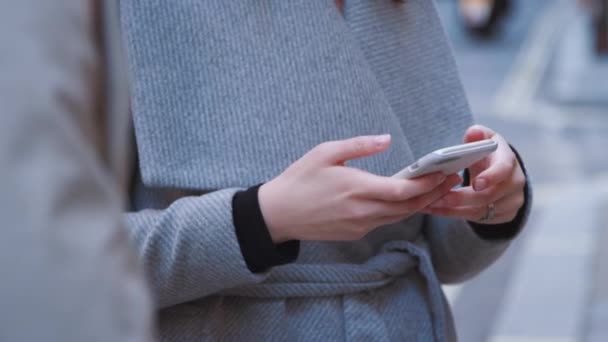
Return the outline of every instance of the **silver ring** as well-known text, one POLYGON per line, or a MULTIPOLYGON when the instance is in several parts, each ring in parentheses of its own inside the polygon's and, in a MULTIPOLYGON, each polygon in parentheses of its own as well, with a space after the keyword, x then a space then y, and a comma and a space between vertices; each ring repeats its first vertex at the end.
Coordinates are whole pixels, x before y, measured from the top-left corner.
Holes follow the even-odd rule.
POLYGON ((488 221, 494 219, 495 213, 495 208, 494 203, 489 203, 491 204, 488 204, 486 213, 485 214, 480 220, 481 222, 488 221))

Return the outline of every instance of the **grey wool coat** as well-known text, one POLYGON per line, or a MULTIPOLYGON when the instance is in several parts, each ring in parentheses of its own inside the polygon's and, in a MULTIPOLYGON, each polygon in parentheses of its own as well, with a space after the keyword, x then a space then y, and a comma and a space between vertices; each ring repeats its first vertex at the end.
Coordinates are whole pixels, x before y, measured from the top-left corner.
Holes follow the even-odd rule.
POLYGON ((347 0, 341 14, 332 0, 185 1, 133 0, 121 2, 121 14, 130 68, 132 106, 139 159, 138 177, 133 194, 133 210, 126 215, 128 229, 136 242, 155 295, 162 341, 455 341, 453 321, 440 284, 463 281, 477 274, 500 256, 510 241, 486 241, 477 236, 466 221, 419 215, 394 225, 379 228, 356 242, 303 242, 297 262, 274 268, 263 274, 251 274, 242 258, 232 222, 231 199, 236 191, 271 179, 317 143, 359 135, 391 133, 394 141, 387 153, 355 162, 351 165, 382 175, 390 175, 428 151, 460 142, 465 129, 473 120, 434 3, 430 0, 347 0))

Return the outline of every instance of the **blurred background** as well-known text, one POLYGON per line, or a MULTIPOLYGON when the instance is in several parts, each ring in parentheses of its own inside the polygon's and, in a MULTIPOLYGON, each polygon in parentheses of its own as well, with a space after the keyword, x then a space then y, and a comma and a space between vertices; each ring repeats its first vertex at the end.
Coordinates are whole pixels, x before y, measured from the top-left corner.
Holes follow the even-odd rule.
POLYGON ((606 31, 608 19, 608 0, 527 0, 495 1, 500 8, 494 12, 489 11, 480 0, 437 0, 440 12, 452 43, 472 108, 479 122, 500 131, 522 154, 534 185, 534 209, 527 229, 503 258, 479 277, 461 286, 447 286, 446 292, 453 307, 461 342, 543 342, 608 341, 608 42, 606 31))

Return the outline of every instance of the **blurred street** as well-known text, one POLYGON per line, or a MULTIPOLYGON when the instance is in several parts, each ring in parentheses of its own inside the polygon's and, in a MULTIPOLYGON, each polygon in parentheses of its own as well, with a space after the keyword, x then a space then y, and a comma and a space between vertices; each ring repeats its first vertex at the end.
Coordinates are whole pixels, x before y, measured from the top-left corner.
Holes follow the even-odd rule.
POLYGON ((492 40, 474 39, 463 29, 457 13, 455 0, 438 1, 442 16, 450 37, 473 110, 479 122, 501 132, 523 155, 534 189, 534 209, 527 229, 502 259, 479 277, 461 286, 448 286, 446 291, 452 303, 461 341, 521 342, 538 341, 574 342, 579 341, 591 342, 608 341, 608 59, 598 59, 593 51, 588 14, 581 9, 574 0, 518 0, 499 33, 492 40))

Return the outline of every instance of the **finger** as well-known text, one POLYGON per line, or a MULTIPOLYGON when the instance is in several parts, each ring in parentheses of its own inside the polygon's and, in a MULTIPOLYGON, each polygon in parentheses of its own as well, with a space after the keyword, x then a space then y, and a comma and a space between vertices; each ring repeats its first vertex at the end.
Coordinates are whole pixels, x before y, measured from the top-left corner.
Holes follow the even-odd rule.
POLYGON ((479 192, 474 190, 472 187, 465 187, 452 190, 440 199, 431 205, 432 208, 451 207, 483 206, 496 201, 509 194, 504 191, 506 186, 502 184, 479 192))
POLYGON ((379 225, 386 225, 402 221, 413 215, 413 214, 422 213, 421 211, 431 203, 440 198, 450 191, 454 187, 462 183, 462 178, 456 174, 448 177, 444 183, 434 190, 431 193, 419 196, 417 198, 406 201, 402 203, 395 203, 391 210, 384 212, 387 216, 381 216, 375 222, 379 225))
POLYGON ((476 221, 483 217, 487 211, 487 206, 469 206, 467 207, 451 207, 431 208, 427 208, 422 210, 424 213, 433 215, 463 219, 471 221, 476 221))
POLYGON ((469 127, 465 133, 464 138, 465 143, 473 142, 492 138, 496 133, 491 129, 481 125, 474 125, 469 127))
POLYGON ((384 177, 365 173, 353 179, 353 190, 355 195, 363 198, 391 202, 401 202, 429 192, 436 188, 446 180, 446 176, 441 173, 435 173, 412 179, 402 179, 390 177, 384 177))
POLYGON ((398 202, 390 201, 371 201, 367 200, 363 202, 365 207, 362 211, 361 217, 372 217, 377 218, 402 216, 403 217, 419 210, 425 207, 433 201, 442 196, 452 188, 460 183, 460 176, 456 175, 452 175, 437 187, 429 193, 416 197, 412 199, 398 202))
POLYGON ((523 190, 525 186, 526 180, 525 176, 522 171, 522 174, 517 173, 509 180, 490 188, 480 191, 476 191, 471 187, 464 187, 452 190, 439 200, 435 202, 430 206, 434 207, 448 207, 471 206, 480 206, 499 201, 503 198, 518 193, 523 194, 523 190))
POLYGON ((475 180, 478 175, 488 168, 491 164, 492 154, 489 154, 491 155, 485 157, 468 167, 469 174, 470 180, 471 178, 471 183, 475 180))
MULTIPOLYGON (((465 133, 464 138, 464 142, 467 143, 478 141, 486 139, 491 139, 497 134, 493 130, 481 125, 472 125, 465 133)), ((490 157, 486 157, 469 167, 469 172, 472 179, 484 170, 490 165, 490 157)))
POLYGON ((460 176, 456 175, 451 175, 442 183, 430 192, 401 202, 382 202, 384 206, 381 211, 377 213, 379 217, 398 217, 396 216, 404 217, 413 213, 417 212, 426 207, 431 203, 439 198, 440 198, 450 191, 453 187, 461 183, 462 180, 460 176))
POLYGON ((431 192, 417 197, 409 201, 415 210, 418 211, 428 206, 432 203, 442 198, 452 190, 456 186, 460 185, 462 183, 462 179, 459 175, 455 174, 454 175, 450 175, 447 180, 431 192))
POLYGON ((368 136, 360 136, 344 140, 330 141, 318 145, 310 151, 307 157, 313 159, 317 162, 329 165, 343 164, 347 161, 364 157, 370 156, 383 151, 389 147, 391 140, 391 136, 387 134, 386 135, 368 136))
POLYGON ((477 191, 482 191, 487 188, 501 183, 510 178, 513 174, 517 165, 517 160, 514 154, 506 142, 498 135, 493 136, 498 142, 498 149, 488 157, 489 165, 485 169, 474 172, 472 180, 472 186, 477 191))
POLYGON ((518 211, 522 206, 524 201, 523 194, 513 194, 494 203, 494 218, 491 220, 482 220, 486 215, 489 209, 487 205, 479 206, 455 207, 431 208, 427 208, 423 210, 424 213, 434 215, 458 218, 474 222, 486 224, 495 224, 508 222, 514 219, 518 211))

